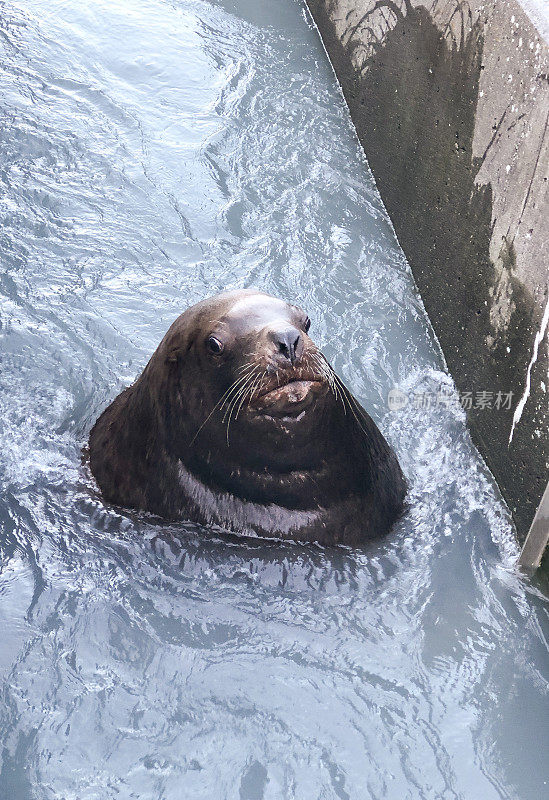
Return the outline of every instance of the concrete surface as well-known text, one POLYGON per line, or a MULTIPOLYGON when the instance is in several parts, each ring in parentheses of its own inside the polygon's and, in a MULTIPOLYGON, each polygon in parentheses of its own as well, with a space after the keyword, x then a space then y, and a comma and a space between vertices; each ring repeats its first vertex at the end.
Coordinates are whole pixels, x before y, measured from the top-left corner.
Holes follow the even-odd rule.
POLYGON ((540 564, 549 539, 549 483, 548 483, 529 532, 524 543, 519 560, 520 566, 527 570, 535 570, 540 564))
POLYGON ((428 6, 414 0, 307 0, 345 95, 357 132, 459 390, 473 393, 473 407, 467 410, 472 436, 493 473, 512 512, 520 538, 525 537, 548 481, 548 443, 547 439, 549 207, 549 49, 542 35, 516 0, 466 3, 453 0, 434 0, 428 6), (479 395, 486 401, 477 406, 479 395))

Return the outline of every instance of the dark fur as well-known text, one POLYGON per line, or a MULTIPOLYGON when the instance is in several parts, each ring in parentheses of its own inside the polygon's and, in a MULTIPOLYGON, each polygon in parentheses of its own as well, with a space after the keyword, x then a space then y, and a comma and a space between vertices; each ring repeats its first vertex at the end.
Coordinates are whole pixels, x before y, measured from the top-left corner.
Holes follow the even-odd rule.
POLYGON ((354 406, 328 391, 314 400, 299 419, 272 418, 256 412, 249 398, 227 432, 222 410, 207 417, 235 377, 236 368, 247 361, 264 365, 267 375, 291 377, 294 371, 304 370, 316 349, 303 329, 304 312, 260 293, 251 291, 228 293, 190 308, 174 322, 140 377, 105 409, 91 431, 89 445, 91 470, 107 502, 149 511, 169 519, 186 518, 247 534, 349 545, 384 535, 402 511, 407 487, 396 457, 371 418, 352 397, 354 406), (269 316, 296 326, 305 342, 303 354, 295 366, 284 363, 274 351, 269 340, 269 316), (212 330, 227 338, 226 352, 218 358, 206 352, 205 343, 212 330), (240 316, 236 303, 249 304, 240 316))

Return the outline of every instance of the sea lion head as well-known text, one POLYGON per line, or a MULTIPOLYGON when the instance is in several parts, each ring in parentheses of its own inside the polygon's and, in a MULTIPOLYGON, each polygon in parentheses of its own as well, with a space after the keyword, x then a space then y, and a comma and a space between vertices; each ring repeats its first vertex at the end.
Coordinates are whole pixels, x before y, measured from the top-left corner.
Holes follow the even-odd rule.
POLYGON ((253 450, 255 456, 268 455, 270 460, 289 460, 297 449, 307 449, 307 441, 334 399, 332 370, 309 336, 310 320, 306 312, 296 306, 256 290, 244 290, 224 293, 194 306, 179 317, 169 330, 144 374, 148 384, 158 388, 158 406, 169 412, 172 441, 186 453, 190 449, 198 451, 212 448, 253 450))

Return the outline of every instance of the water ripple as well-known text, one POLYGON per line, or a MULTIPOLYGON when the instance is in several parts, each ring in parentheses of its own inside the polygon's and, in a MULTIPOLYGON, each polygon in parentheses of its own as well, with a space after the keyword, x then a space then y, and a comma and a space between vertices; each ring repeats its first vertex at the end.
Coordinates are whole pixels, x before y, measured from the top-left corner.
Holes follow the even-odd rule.
POLYGON ((386 393, 395 384, 408 391, 454 391, 439 350, 317 37, 297 0, 122 0, 81 4, 71 0, 11 0, 0 5, 0 254, 0 483, 0 609, 4 636, 0 654, 0 798, 181 798, 233 798, 381 798, 388 800, 538 799, 546 795, 549 622, 544 587, 523 582, 512 568, 517 551, 508 515, 490 475, 471 444, 462 413, 449 406, 388 412, 386 393), (387 540, 355 551, 248 541, 188 524, 171 525, 104 506, 81 460, 81 447, 97 414, 142 368, 169 324, 188 305, 223 288, 255 285, 306 306, 325 354, 373 414, 395 447, 411 484, 411 509, 387 540))

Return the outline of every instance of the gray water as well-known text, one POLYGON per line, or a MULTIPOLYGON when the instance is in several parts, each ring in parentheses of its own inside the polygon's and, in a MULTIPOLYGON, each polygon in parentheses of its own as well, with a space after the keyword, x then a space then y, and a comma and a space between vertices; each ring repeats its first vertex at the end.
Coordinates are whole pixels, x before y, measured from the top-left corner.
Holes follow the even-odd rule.
POLYGON ((549 797, 548 607, 541 590, 513 570, 517 551, 508 513, 466 430, 463 412, 456 404, 388 411, 387 392, 395 385, 410 393, 454 391, 411 277, 351 127, 344 103, 316 33, 298 0, 9 0, 0 5, 0 91, 1 343, 0 800, 230 799, 539 800, 549 797), (80 458, 89 428, 104 405, 138 374, 173 319, 187 306, 224 288, 255 286, 303 305, 313 320, 312 334, 397 450, 411 485, 411 510, 384 542, 354 550, 245 542, 188 524, 165 525, 103 505, 80 458))

